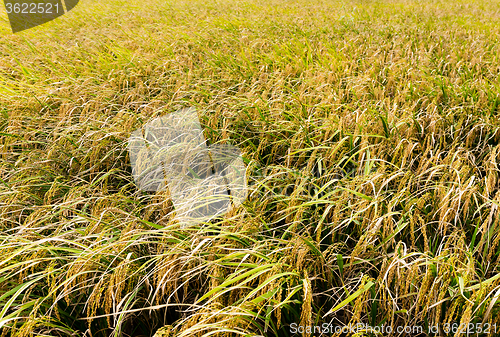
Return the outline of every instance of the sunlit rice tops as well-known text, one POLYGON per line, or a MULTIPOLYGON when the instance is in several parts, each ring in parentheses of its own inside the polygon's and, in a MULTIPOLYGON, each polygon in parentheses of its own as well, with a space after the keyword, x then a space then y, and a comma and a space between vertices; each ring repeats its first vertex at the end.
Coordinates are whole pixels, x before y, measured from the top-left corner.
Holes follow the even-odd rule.
POLYGON ((499 324, 499 195, 498 178, 500 85, 498 5, 484 1, 370 1, 345 3, 338 1, 146 1, 142 2, 86 1, 64 16, 37 28, 13 36, 8 26, 0 27, 0 209, 2 232, 0 240, 0 325, 4 336, 152 336, 240 335, 291 336, 290 325, 353 324, 430 327, 447 324, 499 324), (193 105, 201 113, 199 119, 207 145, 236 145, 247 169, 248 199, 218 218, 182 228, 174 219, 175 205, 169 190, 142 192, 136 185, 127 145, 130 134, 151 120, 193 105))

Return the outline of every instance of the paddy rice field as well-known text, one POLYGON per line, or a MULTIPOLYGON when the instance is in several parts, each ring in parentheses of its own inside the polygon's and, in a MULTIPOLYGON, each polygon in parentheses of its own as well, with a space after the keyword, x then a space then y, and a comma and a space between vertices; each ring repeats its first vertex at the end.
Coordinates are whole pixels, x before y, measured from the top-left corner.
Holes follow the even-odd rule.
POLYGON ((439 336, 439 330, 447 336, 494 336, 500 333, 500 180, 500 5, 499 1, 403 0, 242 0, 148 0, 140 1, 83 0, 66 15, 41 26, 13 35, 2 7, 0 30, 0 336, 106 336, 439 336), (127 144, 130 134, 152 119, 189 107, 196 108, 209 144, 232 144, 242 151, 249 194, 244 203, 215 220, 186 227, 176 222, 168 191, 142 192, 134 183, 127 144), (336 334, 335 328, 358 324, 367 329, 336 334), (385 327, 386 333, 376 334, 375 327, 385 327))

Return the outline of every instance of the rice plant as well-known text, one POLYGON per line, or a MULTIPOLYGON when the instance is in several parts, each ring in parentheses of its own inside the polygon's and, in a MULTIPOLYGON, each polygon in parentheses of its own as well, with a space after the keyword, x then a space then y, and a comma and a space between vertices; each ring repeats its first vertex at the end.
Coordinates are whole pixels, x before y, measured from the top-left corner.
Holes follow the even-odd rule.
POLYGON ((376 336, 372 330, 339 332, 333 328, 357 325, 390 328, 389 336, 414 335, 399 328, 414 325, 429 335, 461 336, 463 326, 475 337, 500 334, 499 214, 500 98, 500 19, 496 2, 436 0, 352 1, 323 0, 133 1, 84 1, 66 15, 44 25, 14 35, 6 24, 0 26, 0 280, 0 336, 324 336, 376 336), (234 145, 239 149, 246 167, 248 196, 242 204, 209 221, 184 226, 177 221, 169 189, 144 192, 135 184, 127 145, 131 133, 152 120, 187 107, 195 107, 209 145, 234 145), (329 331, 314 331, 324 325, 329 331))

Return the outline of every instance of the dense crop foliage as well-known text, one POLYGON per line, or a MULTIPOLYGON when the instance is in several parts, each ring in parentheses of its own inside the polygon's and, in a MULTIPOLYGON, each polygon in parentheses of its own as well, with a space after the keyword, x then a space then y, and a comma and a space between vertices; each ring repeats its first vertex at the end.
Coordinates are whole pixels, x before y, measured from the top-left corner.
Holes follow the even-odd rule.
POLYGON ((449 323, 500 324, 499 158, 500 154, 500 12, 495 1, 396 1, 274 0, 136 1, 88 0, 56 21, 13 36, 5 23, 0 32, 0 325, 2 336, 274 336, 291 336, 290 324, 305 325, 364 323, 373 326, 430 326, 449 323), (196 107, 210 144, 231 143, 241 148, 248 170, 249 196, 245 203, 214 222, 183 228, 171 219, 172 204, 166 192, 138 192, 131 173, 127 142, 130 133, 152 118, 190 106, 196 107))

